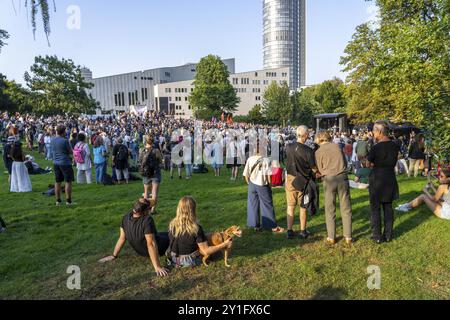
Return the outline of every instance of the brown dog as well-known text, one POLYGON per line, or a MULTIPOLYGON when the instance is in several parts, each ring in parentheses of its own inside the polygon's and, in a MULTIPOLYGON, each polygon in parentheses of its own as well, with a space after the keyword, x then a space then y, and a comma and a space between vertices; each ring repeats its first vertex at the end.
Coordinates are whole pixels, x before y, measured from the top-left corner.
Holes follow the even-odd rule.
MULTIPOLYGON (((208 245, 211 246, 216 246, 221 244, 231 238, 238 237, 240 238, 242 236, 242 232, 239 226, 233 226, 222 232, 217 232, 210 234, 207 235, 208 245)), ((231 251, 231 249, 224 249, 224 254, 225 266, 227 267, 231 267, 228 263, 228 257, 231 251)), ((206 255, 202 253, 203 257, 202 260, 204 265, 208 267, 207 261, 210 255, 206 255)))

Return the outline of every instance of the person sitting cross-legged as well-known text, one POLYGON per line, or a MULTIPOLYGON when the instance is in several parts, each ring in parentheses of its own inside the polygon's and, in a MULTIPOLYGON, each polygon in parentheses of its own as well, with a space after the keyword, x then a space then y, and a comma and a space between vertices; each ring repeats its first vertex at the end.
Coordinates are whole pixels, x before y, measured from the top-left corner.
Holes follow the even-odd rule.
POLYGON ((440 186, 436 189, 433 184, 428 184, 423 190, 423 194, 417 198, 410 202, 402 205, 396 208, 397 211, 408 212, 424 204, 438 217, 446 220, 450 220, 450 191, 449 187, 450 181, 450 170, 443 170, 440 175, 440 186), (430 188, 435 194, 434 196, 430 194, 430 188))
POLYGON ((361 158, 362 160, 360 163, 360 168, 356 170, 356 176, 354 180, 355 181, 349 181, 349 184, 351 188, 364 190, 369 188, 369 180, 372 169, 368 167, 367 166, 367 162, 366 158, 361 158))
POLYGON ((148 213, 151 209, 153 204, 146 199, 142 198, 135 203, 132 210, 124 216, 122 222, 120 230, 120 236, 114 250, 113 255, 102 259, 98 262, 105 263, 117 259, 120 252, 127 240, 137 254, 143 257, 149 257, 157 275, 163 277, 168 275, 168 270, 162 267, 159 260, 159 256, 164 256, 169 244, 168 233, 159 233, 157 232, 153 218, 148 213))
POLYGON ((191 197, 185 195, 179 202, 177 209, 176 216, 171 222, 169 228, 169 235, 170 243, 167 252, 167 256, 169 265, 176 268, 201 266, 202 262, 202 255, 210 256, 224 249, 228 249, 232 247, 232 240, 230 239, 225 241, 221 244, 216 246, 209 246, 207 238, 201 226, 199 225, 196 210, 197 205, 195 200, 191 197))

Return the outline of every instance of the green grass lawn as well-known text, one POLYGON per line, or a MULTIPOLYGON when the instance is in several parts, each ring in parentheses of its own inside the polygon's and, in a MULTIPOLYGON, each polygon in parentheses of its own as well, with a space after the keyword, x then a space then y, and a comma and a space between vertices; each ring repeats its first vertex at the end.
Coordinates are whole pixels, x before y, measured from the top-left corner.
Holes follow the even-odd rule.
MULTIPOLYGON (((285 239, 285 235, 259 234, 245 228, 243 238, 235 240, 230 262, 232 267, 227 269, 221 259, 212 262, 208 268, 173 270, 168 278, 156 278, 149 260, 135 256, 131 248, 126 246, 118 261, 103 265, 96 262, 104 256, 111 254, 117 239, 121 218, 142 193, 142 183, 136 182, 127 186, 74 186, 75 207, 55 207, 53 198, 44 197, 41 193, 53 182, 53 175, 32 176, 33 194, 10 194, 2 162, 0 166, 0 214, 8 225, 8 231, 0 236, 0 299, 318 299, 448 299, 450 295, 450 222, 436 218, 424 208, 405 214, 396 214, 395 230, 396 238, 394 242, 380 246, 370 242, 368 191, 352 190, 352 199, 356 242, 352 248, 347 248, 342 240, 334 249, 325 245, 326 230, 323 210, 308 223, 313 236, 306 241, 285 239), (81 267, 81 290, 69 291, 65 284, 70 275, 65 272, 70 264, 81 267), (367 289, 367 269, 371 264, 381 267, 381 290, 367 289)), ((169 221, 174 217, 178 200, 185 195, 193 195, 197 201, 200 222, 207 231, 222 230, 232 225, 246 226, 246 187, 242 181, 231 183, 226 169, 222 178, 214 178, 213 174, 197 175, 191 180, 170 180, 166 174, 161 187, 159 213, 155 218, 158 231, 166 231, 169 221)), ((402 203, 418 195, 424 184, 424 179, 411 180, 403 177, 399 179, 402 203)), ((285 228, 285 195, 283 189, 275 189, 274 199, 278 222, 285 228)), ((44 167, 49 164, 38 155, 38 162, 44 167)), ((343 233, 338 216, 338 233, 343 233)))

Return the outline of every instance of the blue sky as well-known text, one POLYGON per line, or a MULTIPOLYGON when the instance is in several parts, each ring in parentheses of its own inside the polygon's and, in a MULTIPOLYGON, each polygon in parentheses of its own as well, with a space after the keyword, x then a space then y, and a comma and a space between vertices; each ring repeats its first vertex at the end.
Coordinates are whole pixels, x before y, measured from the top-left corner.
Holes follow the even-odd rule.
MULTIPOLYGON (((216 54, 224 58, 236 58, 236 71, 240 72, 262 69, 262 0, 72 0, 56 0, 57 12, 51 12, 51 47, 48 47, 39 18, 35 41, 23 6, 24 0, 0 0, 0 29, 5 29, 10 33, 11 37, 0 55, 0 73, 19 82, 23 82, 23 74, 32 65, 35 55, 55 54, 60 57, 71 58, 78 64, 89 67, 96 77, 160 67, 180 65, 189 62, 197 62, 201 57, 211 53, 216 54), (66 11, 73 4, 80 8, 80 29, 69 29, 66 24, 71 15, 66 11)), ((357 26, 371 18, 370 3, 360 0, 308 0, 307 53, 307 84, 318 83, 336 76, 345 77, 340 71, 339 59, 357 26)))

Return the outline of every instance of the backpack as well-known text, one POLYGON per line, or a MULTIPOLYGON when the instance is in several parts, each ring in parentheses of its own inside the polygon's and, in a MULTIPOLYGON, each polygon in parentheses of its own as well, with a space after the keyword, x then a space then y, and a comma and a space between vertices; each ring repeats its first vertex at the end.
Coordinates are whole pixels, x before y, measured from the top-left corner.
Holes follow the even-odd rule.
POLYGON ((144 150, 145 153, 141 162, 139 170, 140 174, 144 177, 148 177, 149 178, 154 176, 156 169, 156 161, 153 150, 149 152, 150 151, 144 150))
POLYGON ((85 149, 84 151, 85 144, 80 142, 75 145, 73 152, 74 159, 77 164, 84 164, 85 162, 85 149))
POLYGON ((109 186, 114 185, 114 180, 113 182, 112 176, 106 173, 105 174, 103 180, 103 185, 105 186, 109 186))
POLYGON ((121 145, 119 148, 117 156, 117 160, 121 162, 125 162, 128 158, 129 152, 128 153, 128 149, 125 145, 121 145))

